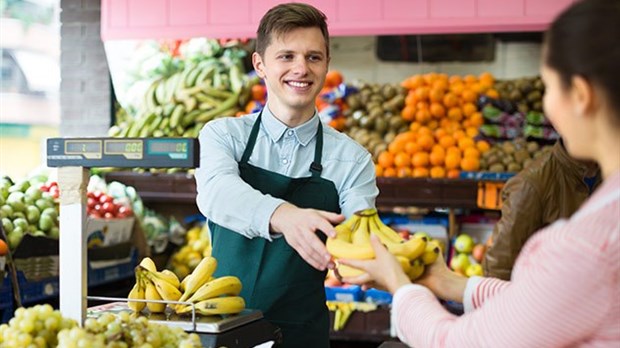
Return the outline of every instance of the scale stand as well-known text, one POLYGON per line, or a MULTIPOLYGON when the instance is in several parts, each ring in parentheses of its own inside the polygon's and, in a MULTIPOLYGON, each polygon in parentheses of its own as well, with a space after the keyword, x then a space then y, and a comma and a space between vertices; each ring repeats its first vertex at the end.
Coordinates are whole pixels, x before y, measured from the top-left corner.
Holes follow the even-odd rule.
MULTIPOLYGON (((87 316, 87 237, 85 232, 87 187, 89 179, 89 168, 104 167, 137 168, 196 168, 199 164, 199 144, 196 138, 49 138, 47 142, 47 166, 58 168, 58 182, 60 190, 59 286, 60 310, 63 316, 73 319, 82 325, 87 316)), ((242 347, 254 345, 272 340, 279 344, 279 329, 264 320, 261 312, 256 310, 246 310, 239 315, 222 318, 199 318, 189 325, 187 318, 172 316, 157 317, 153 315, 149 319, 170 326, 179 326, 199 334, 204 346, 215 346, 215 340, 228 334, 237 336, 230 338, 229 347, 242 347), (247 342, 250 335, 265 340, 258 342, 247 342), (245 340, 244 346, 237 344, 245 340)), ((94 308, 91 312, 129 310, 124 299, 110 299, 122 301, 94 308)))

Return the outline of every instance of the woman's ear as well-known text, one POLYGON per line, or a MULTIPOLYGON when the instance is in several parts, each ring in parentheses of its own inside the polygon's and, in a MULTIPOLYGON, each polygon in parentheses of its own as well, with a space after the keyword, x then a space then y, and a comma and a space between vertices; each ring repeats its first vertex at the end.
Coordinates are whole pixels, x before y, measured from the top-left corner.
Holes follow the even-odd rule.
POLYGON ((253 52, 252 57, 252 63, 255 71, 260 78, 264 80, 265 76, 263 69, 263 65, 262 58, 259 53, 255 52, 253 52))
POLYGON ((594 88, 592 84, 586 79, 581 76, 577 75, 572 78, 572 91, 571 95, 576 114, 581 116, 586 115, 591 115, 594 110, 596 101, 595 99, 594 88))

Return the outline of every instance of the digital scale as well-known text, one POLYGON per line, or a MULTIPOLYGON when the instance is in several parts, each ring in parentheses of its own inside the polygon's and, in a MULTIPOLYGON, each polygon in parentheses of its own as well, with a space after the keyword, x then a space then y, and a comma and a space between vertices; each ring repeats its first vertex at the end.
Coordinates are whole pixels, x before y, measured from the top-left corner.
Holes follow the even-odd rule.
MULTIPOLYGON (((82 323, 89 316, 95 316, 104 312, 129 311, 126 302, 114 302, 87 309, 87 299, 96 300, 119 300, 119 299, 87 296, 87 250, 85 229, 86 215, 86 196, 89 177, 89 168, 102 167, 137 168, 196 168, 199 164, 199 144, 196 138, 49 138, 47 142, 47 167, 58 167, 58 182, 60 190, 59 287, 60 310, 63 315, 82 323)), ((147 315, 149 320, 170 326, 180 327, 189 332, 197 332, 204 347, 252 347, 272 340, 277 344, 281 342, 281 333, 279 329, 268 322, 258 310, 247 309, 237 315, 200 317, 180 316, 172 313, 147 315)))

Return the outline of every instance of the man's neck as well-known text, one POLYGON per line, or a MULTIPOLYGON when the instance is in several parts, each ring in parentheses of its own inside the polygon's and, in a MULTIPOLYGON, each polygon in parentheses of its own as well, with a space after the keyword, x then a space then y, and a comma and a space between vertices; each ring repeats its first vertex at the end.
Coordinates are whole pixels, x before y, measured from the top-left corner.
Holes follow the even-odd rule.
POLYGON ((288 128, 294 128, 305 123, 313 117, 315 113, 315 109, 299 110, 281 109, 275 108, 267 103, 266 107, 267 107, 272 115, 281 122, 285 124, 288 128))

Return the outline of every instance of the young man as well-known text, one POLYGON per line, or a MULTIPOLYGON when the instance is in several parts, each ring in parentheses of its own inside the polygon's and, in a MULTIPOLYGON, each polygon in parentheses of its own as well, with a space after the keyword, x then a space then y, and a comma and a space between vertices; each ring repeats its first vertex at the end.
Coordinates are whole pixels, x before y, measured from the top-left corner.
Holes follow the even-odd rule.
POLYGON ((324 83, 329 61, 329 39, 325 15, 310 5, 291 3, 276 6, 267 12, 260 22, 257 34, 256 51, 252 57, 254 68, 267 85, 268 101, 262 112, 238 118, 225 118, 208 123, 200 133, 201 164, 196 173, 198 207, 208 219, 213 238, 213 255, 218 261, 217 275, 235 275, 241 279, 243 286, 242 294, 248 308, 260 309, 266 318, 281 328, 285 347, 327 347, 329 343, 329 322, 323 285, 326 269, 333 266, 324 244, 326 237, 336 235, 333 226, 358 210, 373 207, 377 194, 374 166, 369 153, 348 137, 321 123, 315 108, 315 99, 324 83))

